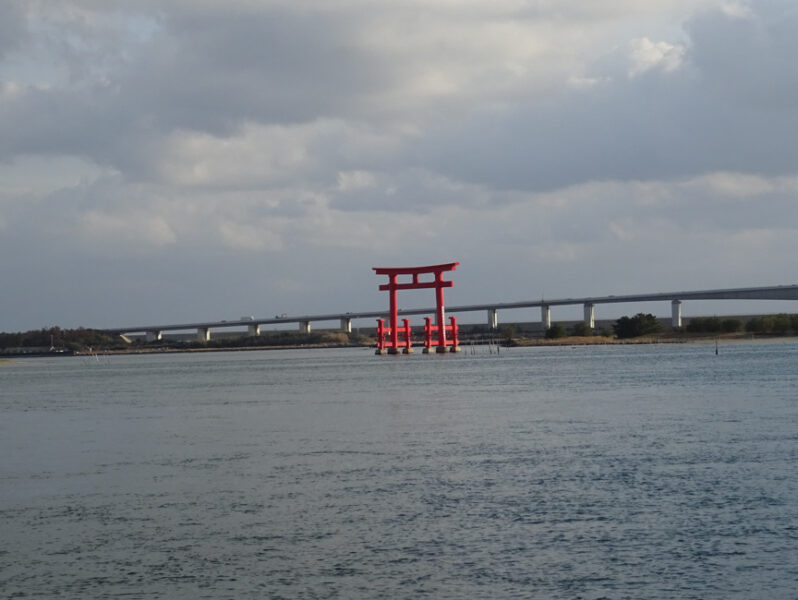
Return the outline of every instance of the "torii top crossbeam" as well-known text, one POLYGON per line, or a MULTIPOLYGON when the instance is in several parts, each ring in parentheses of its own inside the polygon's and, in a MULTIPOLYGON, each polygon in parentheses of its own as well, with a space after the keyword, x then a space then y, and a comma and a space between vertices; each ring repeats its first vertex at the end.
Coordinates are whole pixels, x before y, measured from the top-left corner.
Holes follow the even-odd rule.
POLYGON ((456 267, 461 263, 457 262, 450 263, 426 266, 410 267, 374 267, 373 269, 378 274, 384 274, 388 275, 393 274, 415 274, 441 272, 456 270, 456 267))
POLYGON ((373 267, 376 274, 389 276, 391 282, 384 284, 378 288, 382 291, 386 291, 392 289, 418 289, 442 287, 452 287, 453 282, 449 281, 441 281, 442 273, 455 270, 460 263, 457 262, 426 266, 412 267, 373 267), (396 283, 395 277, 400 275, 412 275, 413 279, 412 283, 396 283), (429 282, 419 282, 418 277, 422 274, 435 274, 435 281, 429 282))

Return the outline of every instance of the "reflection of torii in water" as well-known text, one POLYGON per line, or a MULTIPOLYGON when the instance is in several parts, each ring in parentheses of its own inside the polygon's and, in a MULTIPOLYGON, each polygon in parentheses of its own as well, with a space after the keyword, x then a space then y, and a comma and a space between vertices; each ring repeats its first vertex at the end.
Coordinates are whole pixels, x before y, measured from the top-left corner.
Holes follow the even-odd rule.
MULTIPOLYGON (((394 354, 399 353, 399 337, 397 295, 397 290, 422 289, 434 288, 436 292, 436 326, 431 326, 429 317, 426 321, 425 334, 425 352, 429 352, 431 348, 433 330, 437 331, 437 338, 435 342, 437 352, 459 351, 456 320, 453 316, 449 326, 445 325, 444 288, 453 286, 453 281, 443 281, 443 272, 454 271, 460 262, 454 262, 436 265, 404 268, 373 268, 377 275, 387 275, 390 282, 379 286, 380 291, 389 291, 390 315, 390 328, 385 330, 383 319, 378 319, 377 354, 387 353, 394 354), (412 276, 412 282, 397 283, 397 277, 401 275, 412 276), (419 275, 431 274, 435 278, 431 281, 419 281, 419 275), (447 341, 446 330, 452 331, 452 339, 447 341), (391 336, 387 342, 384 338, 386 333, 391 336)), ((404 319, 404 353, 411 352, 409 320, 404 319)))

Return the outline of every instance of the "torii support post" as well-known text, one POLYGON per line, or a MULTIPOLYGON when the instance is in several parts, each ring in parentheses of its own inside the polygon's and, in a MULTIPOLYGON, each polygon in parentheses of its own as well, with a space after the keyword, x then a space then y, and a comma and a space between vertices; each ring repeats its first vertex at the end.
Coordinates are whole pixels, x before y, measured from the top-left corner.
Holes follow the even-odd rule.
POLYGON ((425 318, 425 330, 424 353, 433 353, 433 345, 435 353, 456 352, 460 352, 459 339, 459 329, 455 316, 449 317, 450 325, 444 326, 443 331, 436 325, 432 325, 430 316, 425 318), (446 330, 451 332, 451 337, 447 338, 445 335, 446 330), (433 332, 437 333, 436 341, 433 344, 433 332))
POLYGON ((452 334, 450 345, 451 346, 450 351, 453 352, 460 352, 461 350, 459 343, 459 329, 456 317, 452 316, 450 319, 450 327, 452 334))
POLYGON ((413 351, 412 346, 411 329, 409 319, 405 318, 403 320, 403 328, 402 328, 404 340, 404 349, 402 350, 403 354, 411 354, 413 351))
MULTIPOLYGON (((375 353, 379 355, 384 354, 396 354, 400 353, 399 345, 393 346, 385 340, 386 334, 393 339, 392 328, 386 328, 384 324, 384 319, 377 319, 376 338, 377 349, 375 353)), ((404 318, 402 326, 400 330, 402 334, 403 339, 400 345, 402 346, 401 353, 405 354, 409 354, 413 352, 412 345, 412 332, 409 319, 404 318)))
POLYGON ((386 329, 384 325, 384 319, 377 319, 376 339, 377 347, 376 354, 380 355, 383 354, 387 354, 385 339, 386 329))
MULTIPOLYGON (((443 280, 443 273, 455 270, 460 262, 453 262, 444 264, 416 267, 407 267, 387 268, 373 267, 377 275, 386 275, 389 279, 388 283, 379 286, 380 291, 389 291, 389 310, 390 326, 383 331, 390 334, 390 340, 387 345, 388 353, 397 353, 399 349, 399 334, 397 296, 398 290, 421 289, 436 289, 436 313, 439 351, 445 351, 447 346, 446 339, 445 310, 443 288, 452 287, 454 282, 443 280), (398 282, 398 276, 412 276, 412 281, 398 282), (418 278, 422 275, 433 275, 433 280, 422 281, 418 278)), ((378 335, 378 342, 377 353, 384 349, 386 345, 378 335)), ((409 333, 406 333, 405 348, 410 349, 409 333)), ((406 324, 405 331, 409 328, 406 324)))

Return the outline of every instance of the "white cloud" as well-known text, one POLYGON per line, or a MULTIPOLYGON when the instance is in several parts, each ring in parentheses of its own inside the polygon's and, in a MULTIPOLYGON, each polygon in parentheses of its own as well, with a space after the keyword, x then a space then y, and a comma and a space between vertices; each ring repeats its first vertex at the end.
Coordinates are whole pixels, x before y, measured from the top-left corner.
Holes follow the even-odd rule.
POLYGON ((655 68, 668 72, 676 71, 682 64, 686 51, 683 46, 670 44, 663 41, 653 42, 647 38, 639 38, 631 41, 629 77, 635 77, 655 68))
POLYGON ((234 137, 220 137, 201 132, 179 131, 172 133, 158 151, 161 157, 158 168, 164 181, 175 185, 238 188, 255 186, 286 180, 306 169, 308 160, 307 141, 309 126, 284 127, 280 126, 247 126, 234 137))
POLYGON ((714 195, 736 198, 752 199, 784 187, 784 182, 752 174, 728 172, 717 172, 699 176, 691 181, 690 185, 701 186, 714 195))
POLYGON ((609 82, 608 78, 589 77, 577 76, 575 75, 568 78, 568 84, 577 89, 588 89, 600 84, 609 82))
POLYGON ((4 81, 0 83, 0 100, 8 101, 18 97, 24 93, 24 86, 17 82, 13 81, 4 81))
POLYGON ((376 185, 376 176, 372 173, 362 170, 355 170, 351 171, 343 171, 338 173, 338 190, 344 192, 355 190, 360 190, 372 188, 376 185))
POLYGON ((730 2, 724 2, 721 6, 722 13, 727 16, 735 18, 744 19, 752 17, 753 14, 749 6, 746 5, 741 2, 732 1, 730 2))

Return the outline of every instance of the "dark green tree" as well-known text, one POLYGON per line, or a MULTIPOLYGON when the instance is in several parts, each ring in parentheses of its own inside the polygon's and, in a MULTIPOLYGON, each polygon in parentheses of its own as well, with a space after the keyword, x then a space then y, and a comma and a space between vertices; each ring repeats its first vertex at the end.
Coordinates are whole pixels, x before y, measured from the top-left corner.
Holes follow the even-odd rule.
POLYGON ((749 319, 745 325, 745 330, 750 333, 765 333, 765 321, 763 317, 754 317, 749 319))
POLYGON ((627 338, 632 338, 656 333, 660 332, 662 328, 658 319, 654 316, 650 314, 639 313, 631 318, 626 316, 619 318, 612 327, 617 337, 622 339, 627 338))
POLYGON ((717 317, 693 317, 686 326, 686 331, 693 333, 716 333, 721 331, 722 327, 721 320, 717 317))
POLYGON ((593 330, 583 321, 575 323, 572 329, 572 336, 583 337, 592 336, 593 330))
POLYGON ((726 333, 735 333, 741 331, 743 327, 743 323, 740 319, 732 318, 726 318, 721 323, 721 330, 726 333))
POLYGON ((791 321, 789 315, 783 314, 779 314, 772 316, 771 327, 772 333, 779 335, 785 335, 791 328, 791 321))

